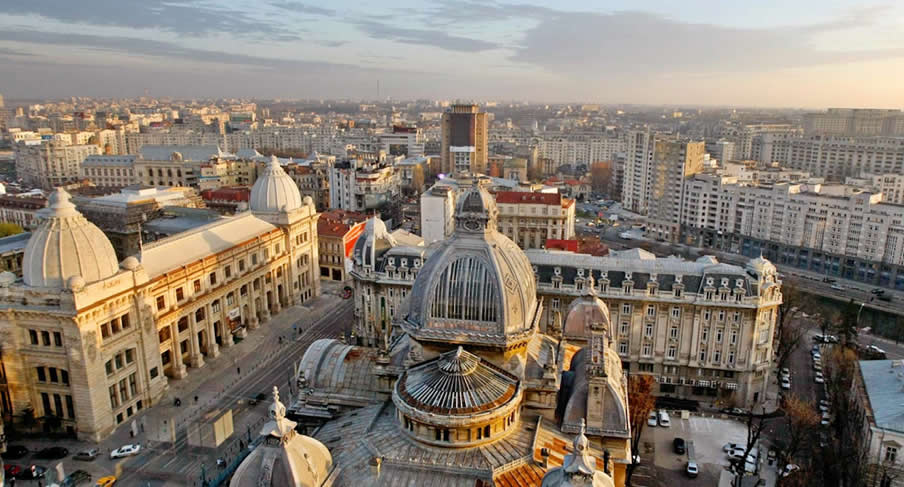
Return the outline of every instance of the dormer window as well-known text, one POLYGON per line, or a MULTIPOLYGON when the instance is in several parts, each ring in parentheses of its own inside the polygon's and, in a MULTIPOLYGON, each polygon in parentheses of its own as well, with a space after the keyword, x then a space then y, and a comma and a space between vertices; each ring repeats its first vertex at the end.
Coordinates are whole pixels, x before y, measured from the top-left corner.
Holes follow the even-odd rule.
POLYGON ((735 287, 739 288, 743 288, 744 286, 744 280, 742 279, 738 279, 737 278, 735 287))
POLYGON ((583 277, 584 275, 584 269, 578 269, 577 272, 578 277, 583 277))
POLYGON ((555 267, 554 269, 554 273, 556 276, 560 276, 561 274, 561 268, 559 267, 555 267))
POLYGON ((632 292, 633 288, 633 282, 629 281, 625 281, 623 284, 623 291, 625 294, 629 294, 632 292))
POLYGON ((721 278, 721 287, 728 287, 729 283, 729 281, 727 278, 723 278, 722 280, 721 278))

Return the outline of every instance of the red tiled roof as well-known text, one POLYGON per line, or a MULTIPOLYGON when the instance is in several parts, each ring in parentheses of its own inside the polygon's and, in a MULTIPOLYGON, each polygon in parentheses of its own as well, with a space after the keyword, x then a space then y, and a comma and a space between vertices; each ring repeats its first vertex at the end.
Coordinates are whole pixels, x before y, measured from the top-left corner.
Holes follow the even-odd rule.
POLYGON ((545 245, 547 249, 554 250, 562 250, 574 252, 577 252, 578 248, 578 240, 547 239, 545 245))
POLYGON ((223 187, 211 190, 205 190, 201 192, 202 199, 206 201, 249 201, 250 197, 250 188, 246 187, 223 187))
POLYGON ((562 203, 561 196, 557 193, 544 193, 528 192, 506 191, 501 191, 496 193, 496 200, 497 204, 535 204, 558 205, 562 203))
POLYGON ((321 220, 325 219, 348 223, 356 223, 366 221, 368 217, 363 213, 338 209, 331 209, 321 212, 321 220))
POLYGON ((340 221, 325 218, 321 217, 318 221, 317 229, 318 235, 323 236, 342 237, 349 231, 350 227, 340 221))

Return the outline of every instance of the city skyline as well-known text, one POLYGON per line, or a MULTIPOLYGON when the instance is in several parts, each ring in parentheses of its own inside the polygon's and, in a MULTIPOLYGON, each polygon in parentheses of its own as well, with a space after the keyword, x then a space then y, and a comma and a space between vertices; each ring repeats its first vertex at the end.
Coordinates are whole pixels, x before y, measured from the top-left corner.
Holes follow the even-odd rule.
POLYGON ((753 6, 726 5, 700 1, 674 5, 657 1, 638 7, 623 1, 608 3, 605 10, 582 1, 561 2, 554 8, 535 3, 448 1, 427 5, 420 2, 395 3, 392 7, 341 1, 325 6, 289 0, 195 4, 155 1, 110 6, 94 0, 77 6, 48 0, 0 6, 0 60, 7 67, 0 76, 0 90, 9 98, 142 95, 183 97, 332 98, 401 98, 522 99, 545 102, 583 101, 604 103, 713 105, 781 107, 873 106, 904 106, 904 96, 892 81, 904 72, 904 53, 899 32, 904 10, 898 5, 855 5, 848 2, 798 2, 789 7, 775 2, 753 6))

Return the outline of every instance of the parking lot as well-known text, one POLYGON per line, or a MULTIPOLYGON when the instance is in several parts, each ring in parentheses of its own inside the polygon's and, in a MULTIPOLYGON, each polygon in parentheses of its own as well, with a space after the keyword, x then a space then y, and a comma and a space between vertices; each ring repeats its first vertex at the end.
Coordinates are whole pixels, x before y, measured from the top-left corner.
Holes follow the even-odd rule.
POLYGON ((680 414, 676 413, 671 415, 671 426, 667 428, 645 426, 640 443, 652 442, 655 448, 654 464, 664 475, 667 485, 676 486, 717 486, 720 473, 728 464, 728 459, 722 448, 727 443, 746 443, 746 426, 737 420, 714 417, 692 416, 688 419, 681 419, 680 414), (696 458, 700 471, 698 478, 688 478, 685 474, 685 469, 688 459, 686 454, 682 455, 674 454, 672 446, 675 437, 680 437, 688 441, 693 441, 696 458))

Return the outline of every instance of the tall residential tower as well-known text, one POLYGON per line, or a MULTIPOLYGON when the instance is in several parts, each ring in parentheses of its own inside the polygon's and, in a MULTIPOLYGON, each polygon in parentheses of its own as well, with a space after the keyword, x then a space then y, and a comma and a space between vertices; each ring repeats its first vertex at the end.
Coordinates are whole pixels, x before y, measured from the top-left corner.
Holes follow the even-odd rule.
POLYGON ((488 128, 487 113, 479 111, 479 106, 472 104, 454 104, 442 115, 442 146, 441 151, 442 171, 448 174, 454 174, 460 172, 486 173, 488 160, 487 141, 487 132, 488 128))

